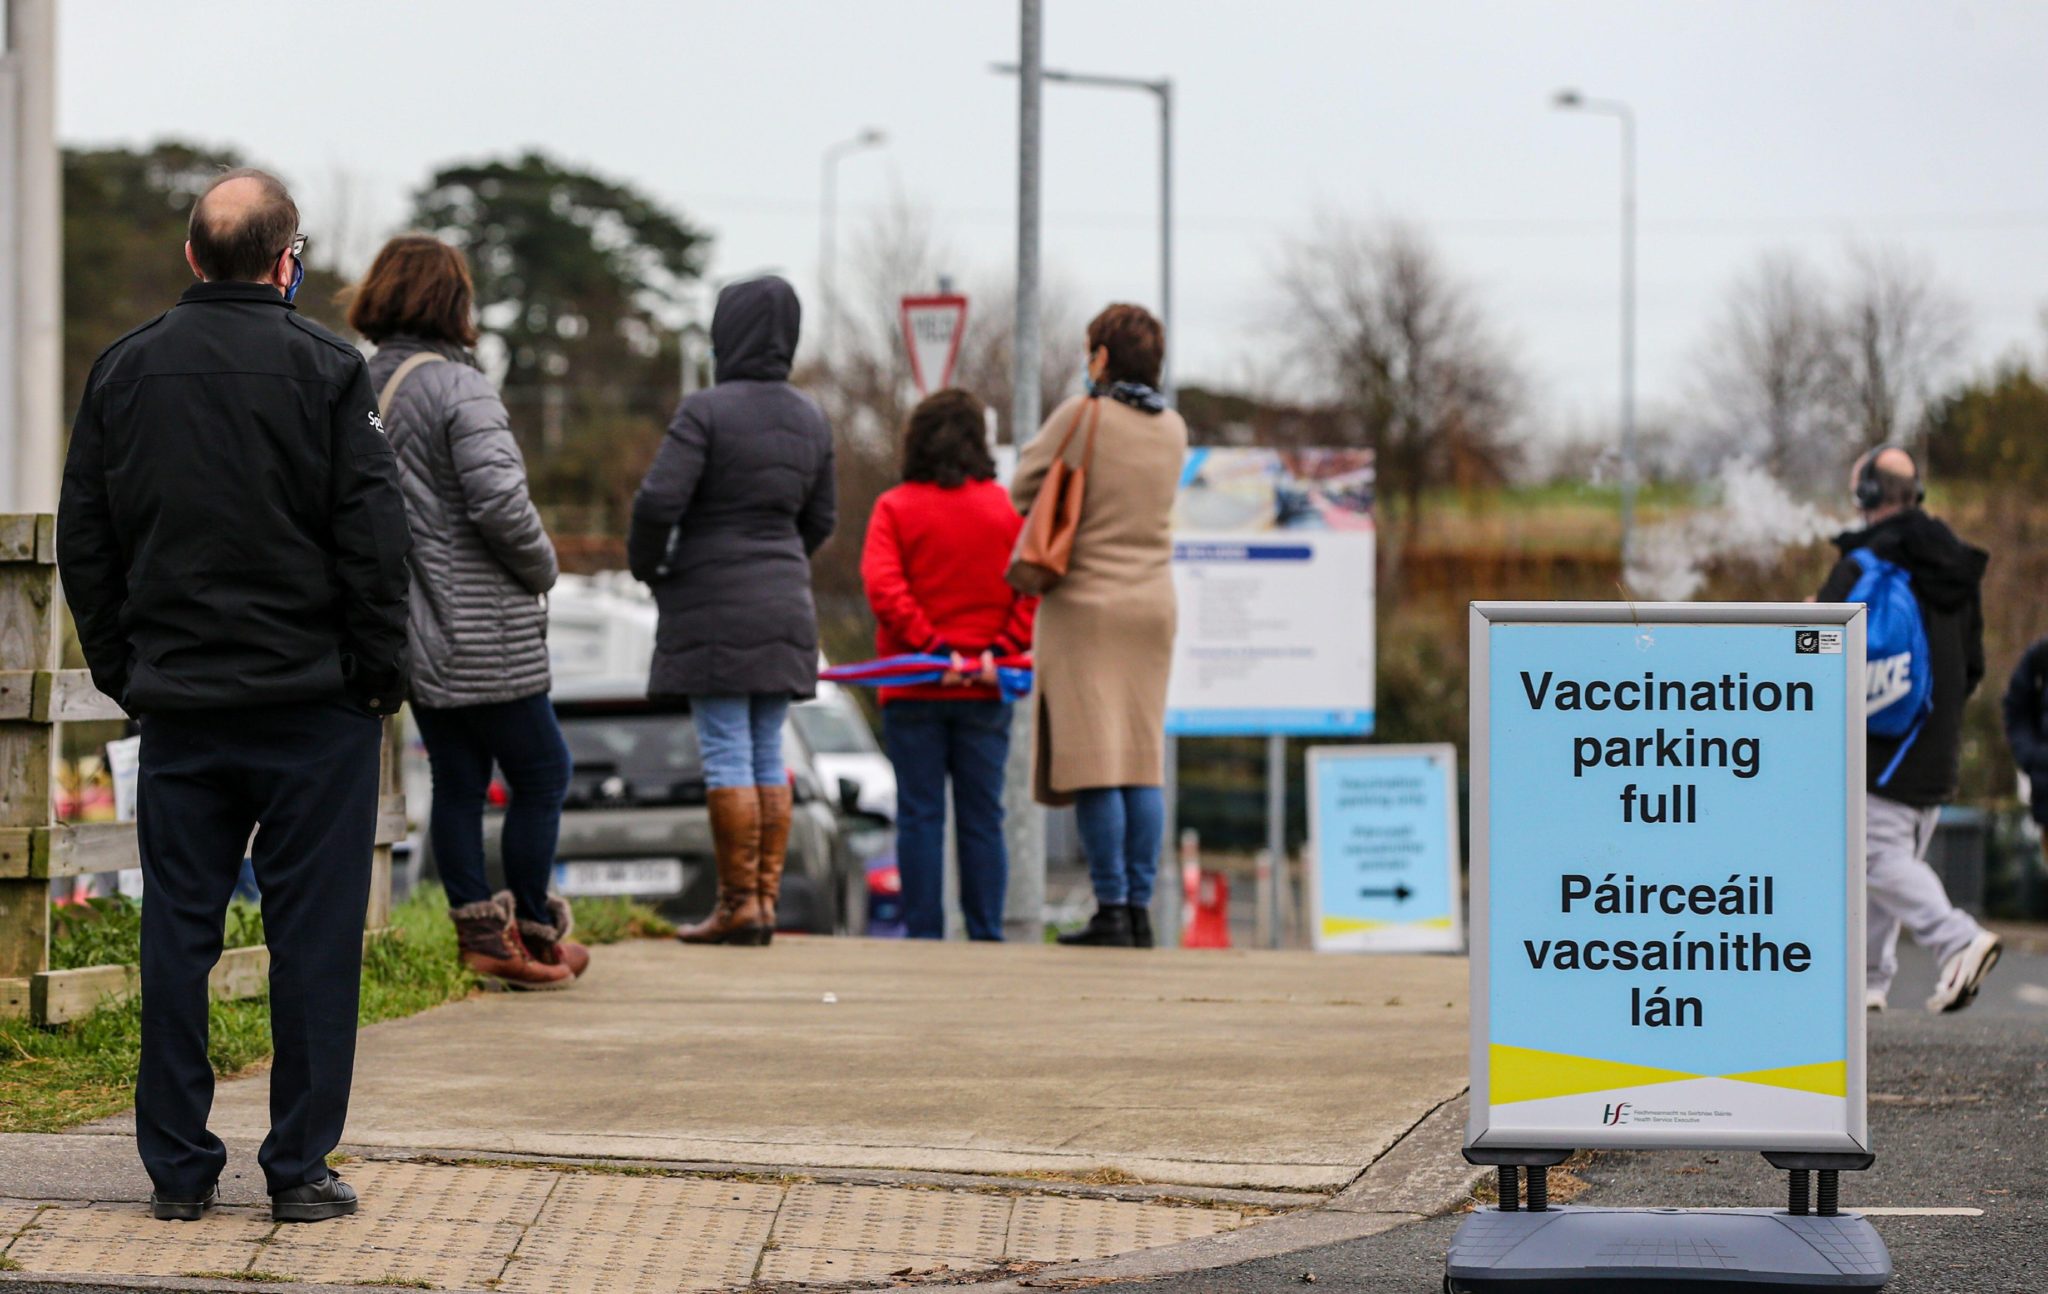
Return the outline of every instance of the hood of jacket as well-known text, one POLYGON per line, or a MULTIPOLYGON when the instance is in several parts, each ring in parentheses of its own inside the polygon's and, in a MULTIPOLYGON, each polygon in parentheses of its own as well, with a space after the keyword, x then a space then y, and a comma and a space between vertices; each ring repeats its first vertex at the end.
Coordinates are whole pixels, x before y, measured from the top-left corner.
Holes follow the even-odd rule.
POLYGON ((1847 531, 1835 537, 1833 542, 1844 555, 1858 548, 1870 548, 1875 554, 1900 566, 1911 575, 1915 592, 1939 610, 1955 610, 1975 596, 1988 562, 1988 553, 1961 540, 1946 524, 1918 508, 1910 508, 1863 529, 1847 531))
POLYGON ((719 294, 710 331, 715 360, 715 383, 737 380, 783 381, 788 378, 799 338, 801 308, 796 293, 788 282, 774 275, 727 285, 719 294))

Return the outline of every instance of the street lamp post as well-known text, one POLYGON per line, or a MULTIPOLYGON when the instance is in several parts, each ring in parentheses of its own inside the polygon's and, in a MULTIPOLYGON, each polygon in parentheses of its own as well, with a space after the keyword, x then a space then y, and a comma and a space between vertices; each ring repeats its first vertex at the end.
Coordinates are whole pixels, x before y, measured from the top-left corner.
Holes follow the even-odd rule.
MULTIPOLYGON (((1173 318, 1172 231, 1172 138, 1173 86, 1170 78, 1150 79, 1043 69, 1040 76, 1047 81, 1091 87, 1141 91, 1155 95, 1160 111, 1160 168, 1159 172, 1160 222, 1160 320, 1168 340, 1169 351, 1174 342, 1173 318)), ((1171 401, 1173 393, 1170 358, 1161 362, 1161 390, 1171 401)), ((1016 64, 994 64, 993 71, 1013 75, 1019 71, 1016 64)))
POLYGON ((880 146, 886 142, 886 135, 880 128, 868 127, 853 137, 828 147, 822 156, 821 207, 821 239, 819 261, 819 274, 823 313, 823 342, 821 353, 829 360, 834 339, 837 310, 836 285, 834 281, 834 267, 836 224, 837 166, 844 158, 855 153, 880 146))
POLYGON ((1552 104, 1559 109, 1580 111, 1616 118, 1621 130, 1621 436, 1622 475, 1621 480, 1621 553, 1625 573, 1632 549, 1637 478, 1637 455, 1634 400, 1635 373, 1636 185, 1636 122, 1632 108, 1622 101, 1586 98, 1574 89, 1564 89, 1555 94, 1552 104))

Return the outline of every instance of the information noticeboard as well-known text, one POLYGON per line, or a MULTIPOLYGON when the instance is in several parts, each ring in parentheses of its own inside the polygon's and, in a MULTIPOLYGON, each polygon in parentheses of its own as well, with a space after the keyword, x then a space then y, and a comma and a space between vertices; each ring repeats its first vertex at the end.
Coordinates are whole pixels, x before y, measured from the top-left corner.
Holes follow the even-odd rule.
POLYGON ((1474 603, 1471 622, 1472 955, 1472 1095, 1468 1146, 1498 1148, 1677 1146, 1858 1153, 1866 1150, 1863 981, 1864 617, 1860 604, 1474 603))
POLYGON ((1463 949, 1456 747, 1446 744, 1314 747, 1307 752, 1309 828, 1308 891, 1312 945, 1319 952, 1455 952, 1463 949))
POLYGON ((1364 449, 1196 449, 1188 454, 1174 513, 1173 570, 1180 611, 1168 695, 1167 732, 1175 736, 1272 735, 1366 736, 1373 732, 1375 544, 1372 453, 1364 449))

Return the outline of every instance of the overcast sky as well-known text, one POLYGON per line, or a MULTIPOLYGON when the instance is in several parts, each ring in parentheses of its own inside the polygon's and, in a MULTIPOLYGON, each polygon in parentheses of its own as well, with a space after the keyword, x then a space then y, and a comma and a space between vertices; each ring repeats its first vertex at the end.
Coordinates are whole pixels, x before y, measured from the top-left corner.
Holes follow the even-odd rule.
MULTIPOLYGON (((1271 367, 1272 280, 1278 250, 1322 211, 1409 218, 1432 235, 1526 364, 1545 424, 1610 426, 1617 385, 1617 126, 1546 106, 1560 85, 1630 101, 1641 119, 1641 388, 1649 410, 1681 402, 1695 381, 1692 356, 1732 277, 1767 249, 1795 249, 1833 266, 1850 240, 1897 244, 1929 263, 1972 311, 1972 362, 2045 348, 2039 310, 2048 298, 2048 174, 2039 145, 2048 110, 2048 5, 1921 0, 1686 4, 1441 0, 1046 0, 1047 66, 1174 78, 1177 98, 1177 363, 1182 379, 1225 382, 1271 367)), ((825 147, 870 125, 889 133, 886 146, 841 167, 841 252, 894 192, 930 208, 966 279, 1010 271, 1014 257, 1016 85, 986 68, 1018 52, 1012 0, 777 0, 773 3, 579 0, 62 0, 60 128, 68 144, 139 143, 169 135, 236 147, 294 182, 316 236, 346 174, 380 226, 401 221, 409 195, 438 164, 537 147, 645 188, 715 234, 714 273, 779 268, 809 292, 818 264, 820 157, 825 147)), ((1149 96, 1046 87, 1045 258, 1088 302, 1157 299, 1156 114, 1149 96)))

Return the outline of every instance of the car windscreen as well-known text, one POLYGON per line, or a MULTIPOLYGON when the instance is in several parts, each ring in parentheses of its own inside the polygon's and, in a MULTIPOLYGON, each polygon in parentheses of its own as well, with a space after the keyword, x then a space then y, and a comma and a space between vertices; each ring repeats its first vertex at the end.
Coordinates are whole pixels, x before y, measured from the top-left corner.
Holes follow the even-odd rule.
POLYGON ((616 712, 561 709, 557 715, 573 759, 567 808, 702 803, 705 798, 702 763, 694 722, 686 712, 616 712))
POLYGON ((827 702, 818 701, 792 706, 790 717, 809 750, 816 754, 854 754, 875 752, 879 749, 872 732, 861 715, 850 707, 843 707, 827 702))

